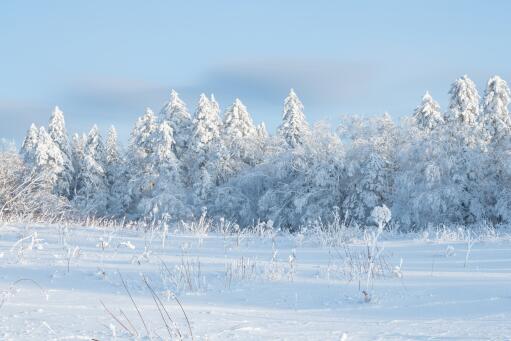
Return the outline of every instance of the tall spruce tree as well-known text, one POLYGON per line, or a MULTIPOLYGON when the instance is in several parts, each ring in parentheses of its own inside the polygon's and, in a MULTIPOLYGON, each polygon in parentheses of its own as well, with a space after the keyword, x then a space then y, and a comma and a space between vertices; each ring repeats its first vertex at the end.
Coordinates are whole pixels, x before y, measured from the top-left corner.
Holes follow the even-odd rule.
POLYGON ((56 184, 56 193, 71 199, 72 194, 73 180, 75 171, 73 166, 71 149, 65 125, 64 114, 57 105, 53 110, 48 127, 48 133, 58 147, 62 155, 63 168, 61 173, 59 174, 57 183, 56 184))
POLYGON ((185 154, 191 137, 192 129, 192 119, 190 114, 187 109, 186 105, 179 97, 178 93, 172 89, 169 100, 161 110, 159 116, 162 121, 167 121, 172 129, 175 143, 173 148, 177 157, 180 158, 185 154))
POLYGON ((130 197, 130 202, 128 210, 131 214, 138 214, 137 210, 140 200, 150 192, 154 186, 154 177, 149 160, 154 151, 155 146, 153 144, 152 139, 158 126, 156 117, 150 108, 146 108, 144 115, 138 118, 136 123, 131 133, 127 156, 126 165, 127 172, 129 179, 127 186, 127 190, 130 197))
POLYGON ((180 162, 174 152, 174 141, 172 128, 168 122, 162 121, 158 126, 153 133, 151 140, 154 147, 153 152, 148 157, 149 172, 151 175, 153 185, 147 195, 142 198, 139 204, 139 210, 145 216, 157 220, 164 218, 167 219, 177 220, 191 217, 185 204, 185 197, 180 162))
POLYGON ((129 204, 129 197, 127 187, 128 181, 128 177, 125 159, 118 141, 117 132, 114 126, 111 126, 108 132, 105 148, 106 154, 106 164, 105 166, 108 191, 107 210, 111 216, 121 216, 125 214, 129 204))
POLYGON ((422 98, 421 104, 416 108, 413 116, 417 124, 421 129, 426 130, 431 130, 439 125, 444 123, 444 119, 439 106, 438 101, 437 103, 427 91, 422 98))
POLYGON ((44 182, 51 188, 53 193, 60 194, 59 187, 60 174, 63 172, 63 157, 58 145, 53 140, 44 127, 39 127, 38 136, 34 154, 34 162, 33 166, 34 170, 41 174, 44 178, 44 182))
POLYGON ((106 171, 106 151, 98 128, 95 124, 87 136, 87 140, 84 147, 83 156, 83 160, 77 181, 77 186, 78 190, 74 200, 75 204, 84 215, 103 216, 107 214, 108 190, 106 171))
POLYGON ((186 182, 191 186, 193 194, 193 201, 197 205, 202 205, 206 199, 208 194, 216 183, 217 176, 219 175, 216 167, 217 163, 218 151, 221 147, 220 132, 221 132, 222 122, 218 114, 218 105, 214 99, 210 100, 205 94, 201 94, 198 103, 194 121, 194 126, 189 151, 186 162, 188 166, 189 176, 186 182))
POLYGON ((24 161, 29 167, 33 167, 35 160, 35 152, 38 141, 38 136, 39 132, 38 129, 33 122, 27 132, 26 136, 22 144, 21 148, 20 153, 24 161))
POLYGON ((510 102, 511 94, 507 82, 498 76, 493 76, 488 81, 483 101, 482 122, 487 133, 489 139, 499 140, 505 136, 509 135, 511 131, 511 120, 508 108, 510 102))
POLYGON ((305 118, 304 109, 303 105, 292 88, 285 100, 284 105, 283 119, 281 124, 278 129, 278 133, 287 143, 291 147, 295 147, 303 144, 309 135, 310 131, 308 124, 305 118))
POLYGON ((449 92, 450 98, 449 109, 446 115, 446 121, 451 122, 461 123, 472 126, 477 123, 479 114, 479 100, 480 98, 474 83, 466 74, 453 83, 449 92))

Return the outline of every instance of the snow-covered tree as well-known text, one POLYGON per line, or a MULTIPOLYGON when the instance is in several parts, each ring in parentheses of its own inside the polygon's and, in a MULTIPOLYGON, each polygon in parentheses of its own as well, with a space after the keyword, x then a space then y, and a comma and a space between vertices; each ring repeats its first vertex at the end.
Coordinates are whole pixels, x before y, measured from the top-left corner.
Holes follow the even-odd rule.
POLYGON ((108 131, 105 148, 106 150, 106 160, 107 164, 112 165, 114 165, 120 163, 121 157, 119 149, 117 132, 114 126, 112 125, 109 129, 108 131))
POLYGON ((386 196, 389 192, 388 175, 386 169, 388 166, 385 159, 375 152, 371 152, 358 172, 351 175, 354 176, 352 181, 351 193, 346 199, 343 204, 343 208, 349 217, 360 223, 366 222, 370 212, 375 207, 385 202, 386 196))
POLYGON ((253 137, 257 134, 257 130, 253 123, 252 119, 245 106, 237 97, 234 103, 225 111, 223 123, 224 133, 229 136, 235 138, 240 138, 253 137))
POLYGON ((94 125, 87 137, 83 152, 84 156, 83 160, 77 181, 77 193, 74 199, 75 204, 80 210, 82 214, 88 215, 101 216, 107 214, 108 186, 106 172, 106 151, 99 131, 96 125, 94 125))
POLYGON ((222 133, 221 149, 219 149, 219 168, 224 180, 236 173, 246 166, 254 166, 260 156, 258 140, 258 132, 256 127, 253 123, 252 119, 246 108, 240 100, 236 98, 235 102, 225 111, 222 133))
POLYGON ((87 140, 87 135, 83 133, 81 134, 75 133, 72 138, 71 145, 71 152, 73 165, 74 171, 75 169, 72 190, 73 197, 77 191, 78 179, 82 166, 84 158, 84 150, 85 144, 87 140))
POLYGON ((218 105, 211 101, 205 94, 201 94, 199 99, 194 121, 194 127, 191 140, 191 153, 197 152, 200 150, 207 150, 210 146, 212 141, 216 140, 220 135, 220 131, 222 124, 222 122, 218 112, 218 105))
POLYGON ((497 76, 493 76, 488 81, 483 101, 482 122, 489 138, 492 138, 498 140, 505 136, 509 135, 511 131, 511 119, 509 115, 508 107, 510 102, 511 93, 506 81, 497 76))
POLYGON ((62 153, 57 144, 53 140, 44 127, 40 127, 38 134, 37 143, 35 148, 33 169, 38 172, 43 173, 46 180, 52 188, 54 193, 60 194, 60 187, 58 187, 60 176, 64 169, 63 165, 64 163, 62 153))
POLYGON ((484 128, 483 137, 488 144, 478 154, 479 161, 483 161, 478 164, 479 171, 485 170, 483 177, 477 179, 477 184, 479 187, 479 193, 485 200, 482 204, 483 208, 486 213, 486 217, 497 223, 503 222, 507 223, 511 222, 511 215, 509 211, 511 207, 511 168, 509 167, 511 151, 511 120, 509 116, 508 108, 510 100, 510 91, 506 82, 498 76, 494 76, 489 79, 485 93, 483 104, 482 118, 481 122, 484 128))
POLYGON ((449 92, 450 97, 449 110, 446 115, 446 121, 461 123, 472 126, 477 123, 479 112, 479 100, 480 98, 474 83, 466 74, 453 83, 449 92))
POLYGON ((2 140, 0 148, 0 220, 5 222, 12 219, 18 222, 20 218, 27 219, 40 219, 51 220, 58 216, 61 217, 66 215, 67 209, 66 200, 62 200, 57 196, 52 193, 53 189, 51 185, 47 180, 44 173, 32 168, 32 165, 27 164, 16 151, 16 147, 5 146, 2 140))
POLYGON ((456 80, 451 90, 451 103, 446 124, 440 124, 431 132, 424 134, 412 127, 402 126, 401 136, 392 196, 394 218, 407 228, 423 228, 430 224, 468 224, 479 220, 491 218, 492 213, 488 208, 493 200, 488 194, 487 188, 493 177, 489 171, 492 167, 486 167, 488 155, 483 147, 483 141, 477 114, 478 96, 473 83, 466 79, 456 80))
POLYGON ((384 204, 390 206, 390 198, 392 191, 392 183, 397 146, 395 125, 387 113, 380 117, 361 119, 356 118, 351 122, 346 122, 347 126, 342 129, 348 135, 343 138, 351 139, 351 147, 347 155, 346 165, 347 177, 346 189, 347 195, 342 204, 343 213, 349 221, 359 224, 366 224, 373 208, 384 204))
POLYGON ((70 199, 72 191, 74 170, 71 157, 71 152, 65 127, 63 114, 57 106, 52 114, 49 125, 48 132, 44 127, 38 128, 33 124, 31 125, 24 140, 20 152, 24 160, 30 168, 45 173, 47 179, 53 188, 55 194, 64 196, 70 199))
POLYGON ((107 211, 114 216, 120 216, 125 214, 130 202, 129 194, 127 189, 128 177, 125 159, 123 154, 120 149, 117 136, 117 132, 114 126, 111 126, 108 132, 105 148, 106 156, 106 162, 105 167, 108 190, 108 194, 107 211))
MULTIPOLYGON (((249 188, 255 193, 260 193, 262 188, 267 190, 258 196, 256 217, 265 220, 270 219, 278 226, 289 229, 296 229, 305 224, 313 222, 319 219, 329 219, 341 204, 345 194, 343 188, 345 180, 344 161, 344 149, 338 136, 332 133, 330 127, 319 124, 313 130, 307 144, 291 149, 285 148, 256 167, 258 176, 251 179, 254 184, 249 188)), ((249 190, 243 193, 248 197, 255 196, 249 190)), ((243 173, 239 177, 247 177, 243 173)))
POLYGON ((415 119, 418 126, 422 129, 429 130, 433 129, 440 124, 444 123, 443 115, 441 113, 439 104, 433 99, 429 92, 426 92, 422 99, 421 104, 416 108, 413 116, 415 119))
POLYGON ((218 175, 217 162, 215 161, 218 157, 218 149, 222 148, 220 144, 220 130, 222 126, 222 122, 218 114, 218 106, 214 100, 211 100, 202 93, 199 99, 194 121, 194 126, 187 157, 186 159, 189 176, 186 182, 193 188, 193 200, 202 204, 215 184, 218 175))
POLYGON ((38 141, 38 136, 39 132, 38 129, 34 123, 32 123, 28 131, 24 140, 21 148, 20 153, 23 159, 28 166, 33 166, 35 159, 35 152, 38 141))
POLYGON ((71 198, 72 194, 73 177, 75 171, 73 166, 71 148, 65 126, 64 114, 57 105, 53 110, 48 127, 48 133, 58 147, 62 154, 63 169, 59 176, 55 187, 58 194, 66 197, 71 198))
POLYGON ((152 135, 157 128, 157 124, 156 117, 153 112, 150 108, 146 108, 143 116, 139 117, 131 133, 130 140, 130 148, 134 148, 133 152, 144 154, 148 154, 154 149, 151 139, 152 135))
POLYGON ((192 119, 190 114, 187 109, 186 105, 179 97, 178 93, 174 90, 171 90, 170 99, 161 110, 159 116, 162 121, 167 121, 172 129, 175 142, 174 147, 175 153, 180 159, 186 151, 192 132, 192 119))
POLYGON ((283 119, 281 124, 278 129, 278 134, 287 142, 290 147, 295 147, 304 143, 310 132, 308 124, 305 118, 304 109, 303 105, 293 89, 291 89, 284 103, 283 119))
POLYGON ((149 159, 154 152, 154 147, 152 139, 157 128, 156 117, 150 108, 146 108, 144 115, 138 118, 136 123, 131 133, 127 159, 127 171, 129 175, 129 183, 127 184, 128 192, 131 198, 129 211, 135 211, 142 197, 154 187, 152 170, 150 166, 149 159))
POLYGON ((148 157, 149 172, 152 185, 150 191, 142 199, 139 204, 139 210, 145 216, 157 220, 164 217, 176 220, 190 217, 188 208, 184 205, 185 197, 184 188, 182 178, 180 163, 174 152, 174 141, 172 128, 168 122, 162 121, 154 132, 151 140, 154 146, 154 150, 148 157))

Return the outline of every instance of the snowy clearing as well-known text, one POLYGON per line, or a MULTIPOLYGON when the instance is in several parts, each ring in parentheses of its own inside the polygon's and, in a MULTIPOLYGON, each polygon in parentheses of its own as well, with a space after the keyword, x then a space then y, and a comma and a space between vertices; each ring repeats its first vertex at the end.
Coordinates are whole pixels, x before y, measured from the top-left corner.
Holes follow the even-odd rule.
POLYGON ((176 338, 202 340, 476 340, 502 340, 511 336, 511 240, 507 234, 476 239, 468 234, 419 235, 393 236, 384 234, 375 247, 374 262, 367 262, 367 253, 371 246, 371 237, 360 238, 335 246, 322 245, 320 238, 272 232, 225 234, 219 232, 199 235, 175 231, 155 230, 143 231, 109 228, 18 226, 8 225, 0 228, 0 340, 68 340, 163 339, 176 338), (167 312, 151 294, 151 288, 157 294, 167 312), (190 324, 191 331, 177 301, 182 305, 190 324), (136 304, 132 303, 122 281, 123 279, 136 304), (372 276, 367 277, 370 263, 372 276))

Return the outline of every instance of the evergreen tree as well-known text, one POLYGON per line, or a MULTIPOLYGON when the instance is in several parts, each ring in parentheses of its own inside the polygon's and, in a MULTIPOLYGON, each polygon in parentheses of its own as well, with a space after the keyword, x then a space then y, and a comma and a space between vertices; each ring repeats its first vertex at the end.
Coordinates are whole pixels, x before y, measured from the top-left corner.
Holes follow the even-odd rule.
POLYGON ((84 158, 84 150, 85 144, 87 140, 87 135, 82 133, 82 134, 75 133, 72 138, 71 147, 71 153, 72 157, 73 167, 75 171, 73 177, 73 185, 71 190, 73 196, 77 194, 78 179, 81 171, 84 158))
POLYGON ((493 76, 488 81, 483 102, 483 117, 482 122, 489 138, 492 138, 498 140, 507 135, 511 132, 511 121, 508 109, 511 94, 508 86, 506 82, 498 76, 493 76))
POLYGON ((218 109, 218 104, 213 100, 208 99, 205 94, 201 94, 199 99, 194 121, 194 127, 191 142, 192 153, 201 151, 206 151, 210 148, 211 142, 219 138, 222 124, 218 109))
POLYGON ((199 99, 194 121, 194 127, 187 160, 189 175, 187 182, 193 189, 193 201, 198 205, 202 205, 208 194, 215 184, 218 174, 217 164, 218 150, 222 148, 220 138, 220 131, 222 124, 221 120, 218 114, 218 105, 215 100, 211 101, 202 93, 199 99))
POLYGON ((224 182, 235 174, 248 166, 254 166, 261 156, 259 152, 261 147, 258 143, 258 132, 256 127, 253 123, 252 119, 246 108, 240 100, 236 99, 234 103, 227 109, 224 115, 224 120, 222 132, 222 138, 218 149, 218 172, 222 177, 219 182, 224 182))
POLYGON ((105 149, 106 149, 106 159, 107 165, 115 165, 120 163, 121 157, 119 150, 118 139, 117 132, 113 124, 108 131, 105 149))
POLYGON ((160 117, 162 121, 167 121, 172 129, 175 142, 174 147, 175 155, 181 158, 186 151, 191 137, 192 129, 192 120, 184 102, 179 97, 178 93, 174 90, 171 91, 170 99, 161 110, 160 117))
POLYGON ((441 113, 439 104, 435 101, 434 101, 429 92, 426 92, 422 99, 422 103, 416 108, 413 116, 415 119, 418 126, 422 129, 427 130, 431 130, 440 124, 444 123, 443 115, 441 113))
POLYGON ((35 152, 38 141, 38 128, 32 123, 29 129, 23 142, 22 147, 20 153, 25 163, 29 166, 33 166, 35 159, 35 152))
POLYGON ((486 157, 483 158, 484 163, 479 164, 480 170, 485 170, 484 177, 477 179, 480 190, 480 194, 485 200, 482 204, 491 220, 498 223, 503 222, 507 223, 511 222, 511 216, 510 212, 511 204, 511 170, 509 166, 509 157, 511 149, 511 120, 509 116, 508 108, 510 100, 510 91, 506 82, 498 76, 489 78, 483 102, 483 116, 481 120, 484 127, 484 137, 486 142, 490 142, 483 150, 486 157))
POLYGON ((174 220, 185 218, 189 218, 188 210, 184 203, 184 189, 182 179, 180 163, 175 154, 173 146, 175 142, 173 136, 173 132, 169 122, 163 121, 154 132, 151 140, 154 147, 153 153, 148 156, 149 173, 151 176, 151 181, 153 185, 145 197, 140 200, 139 209, 142 214, 157 220, 169 216, 174 220))
POLYGON ((62 154, 63 168, 62 172, 58 175, 58 180, 56 184, 56 193, 71 199, 72 192, 74 171, 71 150, 65 125, 64 115, 57 105, 53 110, 48 127, 48 133, 58 147, 62 154))
POLYGON ((153 112, 150 108, 146 108, 144 115, 139 118, 138 119, 131 133, 130 140, 130 148, 132 153, 140 154, 139 157, 143 158, 147 155, 151 153, 154 147, 151 140, 152 135, 157 127, 156 117, 153 112))
POLYGON ((156 117, 150 108, 146 108, 144 115, 139 117, 131 133, 126 164, 129 181, 127 185, 127 191, 130 197, 129 211, 136 213, 137 208, 140 201, 154 186, 154 175, 150 166, 149 159, 154 152, 154 146, 152 140, 157 127, 156 117))
POLYGON ((293 89, 291 89, 284 103, 283 121, 282 122, 278 129, 278 133, 287 143, 292 148, 303 144, 310 133, 308 123, 306 122, 303 105, 293 89))
POLYGON ((475 125, 478 119, 479 111, 479 96, 475 85, 473 81, 469 79, 467 75, 465 75, 458 79, 453 83, 449 92, 450 97, 449 110, 446 117, 446 121, 451 122, 461 123, 472 126, 475 125))
POLYGON ((63 170, 63 161, 62 154, 59 148, 55 143, 44 127, 40 127, 38 134, 37 143, 35 147, 34 160, 33 168, 43 176, 48 185, 52 188, 53 193, 59 194, 58 187, 59 177, 63 170))
POLYGON ((253 122, 251 117, 246 108, 240 100, 236 99, 234 103, 228 108, 224 115, 223 128, 224 134, 233 138, 251 138, 256 136, 257 130, 253 122))
POLYGON ((114 216, 121 216, 126 213, 130 200, 127 188, 128 177, 125 160, 121 152, 117 137, 117 132, 114 126, 111 126, 108 132, 105 148, 106 150, 106 175, 108 190, 108 194, 107 211, 114 216))
POLYGON ((106 151, 99 131, 96 125, 94 125, 87 137, 83 152, 84 156, 79 175, 77 187, 78 191, 74 200, 76 205, 84 215, 89 215, 101 216, 107 214, 108 187, 106 172, 106 151))

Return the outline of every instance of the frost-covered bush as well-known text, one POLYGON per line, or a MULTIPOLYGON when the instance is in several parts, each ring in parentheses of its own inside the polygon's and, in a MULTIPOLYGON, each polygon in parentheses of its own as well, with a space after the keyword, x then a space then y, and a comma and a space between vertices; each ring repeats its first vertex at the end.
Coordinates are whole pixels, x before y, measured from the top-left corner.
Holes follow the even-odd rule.
POLYGON ((0 220, 36 220, 43 219, 50 220, 66 214, 68 209, 67 200, 54 194, 46 173, 42 172, 37 172, 27 167, 16 151, 11 148, 2 147, 0 151, 0 220))

